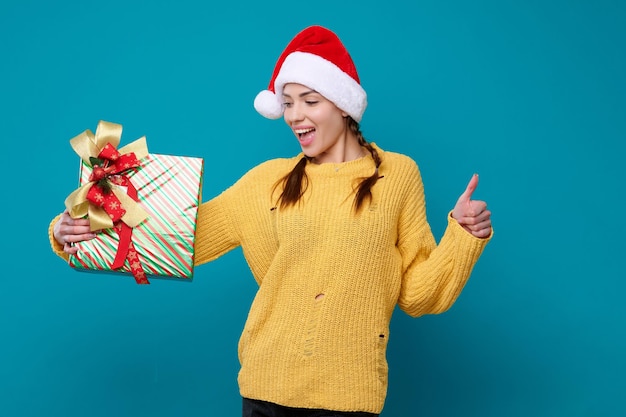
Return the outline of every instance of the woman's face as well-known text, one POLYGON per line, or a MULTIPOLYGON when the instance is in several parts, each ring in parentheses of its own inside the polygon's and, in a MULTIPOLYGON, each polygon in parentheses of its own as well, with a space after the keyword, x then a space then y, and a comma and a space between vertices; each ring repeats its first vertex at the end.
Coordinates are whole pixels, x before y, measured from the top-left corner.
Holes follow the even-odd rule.
POLYGON ((296 136, 305 155, 312 158, 315 163, 336 162, 343 162, 350 159, 356 148, 360 152, 360 147, 354 135, 349 131, 346 121, 347 114, 339 109, 330 101, 317 92, 305 86, 299 84, 289 83, 284 86, 283 94, 284 112, 284 119, 296 136))

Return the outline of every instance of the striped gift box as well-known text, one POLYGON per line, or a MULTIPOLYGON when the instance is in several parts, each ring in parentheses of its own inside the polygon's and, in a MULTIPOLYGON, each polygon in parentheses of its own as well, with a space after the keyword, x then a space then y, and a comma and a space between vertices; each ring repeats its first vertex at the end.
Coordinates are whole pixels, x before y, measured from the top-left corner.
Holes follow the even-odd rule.
MULTIPOLYGON (((203 158, 150 154, 141 161, 141 168, 126 174, 137 190, 139 203, 150 216, 132 230, 132 241, 138 254, 143 269, 148 276, 189 279, 193 278, 193 262, 197 213, 200 200, 203 165, 203 158)), ((111 267, 117 250, 119 239, 118 233, 113 229, 105 229, 94 239, 78 243, 79 250, 76 255, 71 255, 69 261, 70 266, 82 270, 88 270, 118 272, 132 274, 127 260, 122 268, 112 271, 111 267)), ((87 183, 92 169, 89 165, 81 161, 80 174, 80 185, 87 183)))

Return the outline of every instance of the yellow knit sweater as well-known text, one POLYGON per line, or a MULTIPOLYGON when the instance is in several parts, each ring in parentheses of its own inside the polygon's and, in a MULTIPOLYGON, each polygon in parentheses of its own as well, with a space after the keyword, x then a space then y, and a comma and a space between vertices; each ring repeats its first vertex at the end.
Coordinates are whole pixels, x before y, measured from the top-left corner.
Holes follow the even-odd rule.
MULTIPOLYGON (((427 221, 422 180, 416 164, 409 157, 377 148, 382 160, 379 172, 382 177, 374 187, 372 201, 357 215, 353 211, 355 179, 370 176, 375 170, 371 156, 340 164, 307 164, 309 185, 300 205, 283 210, 276 207, 276 195, 270 195, 274 184, 295 166, 300 157, 270 160, 252 169, 231 187, 199 207, 195 254, 195 265, 211 261, 240 245, 259 288, 251 307, 239 345, 240 372, 238 378, 241 396, 297 407, 381 413, 387 390, 386 349, 389 337, 389 323, 396 304, 410 316, 441 313, 454 303, 470 275, 472 269, 489 239, 478 239, 465 231, 449 216, 447 230, 437 246, 427 221)), ((64 257, 62 249, 51 236, 54 251, 64 257)))

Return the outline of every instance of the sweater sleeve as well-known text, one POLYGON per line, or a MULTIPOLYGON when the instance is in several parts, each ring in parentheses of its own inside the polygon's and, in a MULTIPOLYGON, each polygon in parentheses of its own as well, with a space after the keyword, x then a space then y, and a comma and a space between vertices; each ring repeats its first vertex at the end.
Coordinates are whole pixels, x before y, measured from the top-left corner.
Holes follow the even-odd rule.
POLYGON ((54 236, 54 227, 57 222, 60 218, 62 214, 59 214, 50 222, 48 231, 50 244, 53 252, 60 257, 66 261, 69 259, 69 255, 63 251, 63 245, 57 242, 54 236))
POLYGON ((469 278, 474 266, 491 237, 483 239, 477 238, 466 231, 453 219, 450 212, 448 216, 448 224, 440 243, 436 244, 426 217, 425 202, 422 180, 416 165, 400 218, 400 228, 398 246, 403 258, 403 277, 398 303, 401 309, 411 316, 416 317, 427 314, 438 314, 446 311, 454 304, 469 278))
POLYGON ((209 262, 219 257, 229 251, 240 245, 240 240, 234 223, 228 209, 229 189, 218 196, 207 202, 203 203, 199 206, 196 233, 194 265, 198 265, 209 262))

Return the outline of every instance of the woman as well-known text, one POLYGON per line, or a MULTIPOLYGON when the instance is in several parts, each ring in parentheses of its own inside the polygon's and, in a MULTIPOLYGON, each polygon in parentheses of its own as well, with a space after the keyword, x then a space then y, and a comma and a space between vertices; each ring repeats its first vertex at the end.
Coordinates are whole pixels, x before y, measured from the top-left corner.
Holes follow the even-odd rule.
MULTIPOLYGON (((386 351, 391 316, 396 304, 412 317, 440 313, 448 309, 458 297, 482 251, 492 234, 490 217, 485 202, 470 200, 479 178, 474 176, 448 217, 448 226, 438 246, 427 223, 423 187, 418 167, 409 157, 386 151, 364 139, 358 126, 368 102, 350 55, 334 33, 316 25, 298 33, 279 57, 268 88, 255 98, 255 109, 270 119, 282 116, 300 144, 303 153, 293 158, 270 160, 252 169, 227 190, 198 208, 195 265, 209 262, 240 245, 259 287, 253 302, 239 344, 240 373, 238 378, 245 416, 369 416, 381 413, 387 389, 386 351)), ((73 242, 92 238, 87 219, 72 219, 65 212, 50 225, 52 247, 61 257, 76 252, 73 242)))

